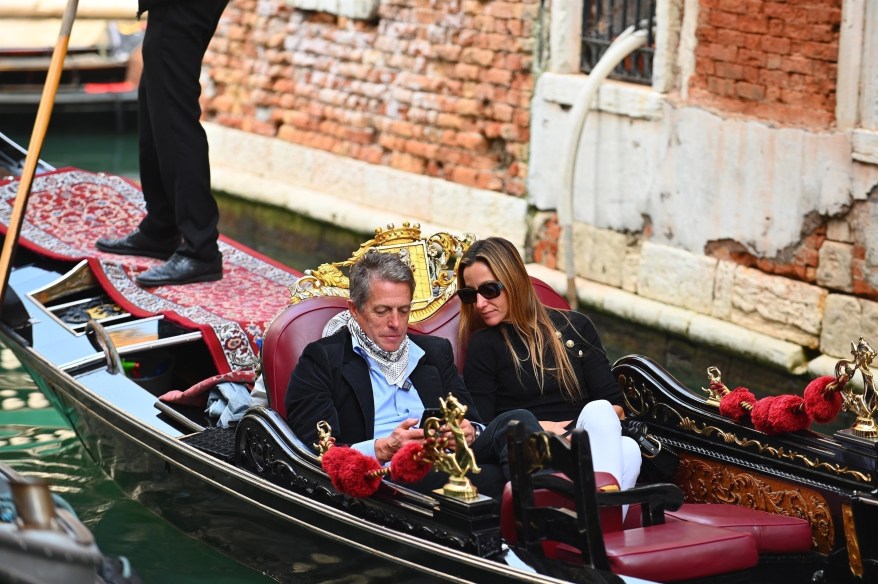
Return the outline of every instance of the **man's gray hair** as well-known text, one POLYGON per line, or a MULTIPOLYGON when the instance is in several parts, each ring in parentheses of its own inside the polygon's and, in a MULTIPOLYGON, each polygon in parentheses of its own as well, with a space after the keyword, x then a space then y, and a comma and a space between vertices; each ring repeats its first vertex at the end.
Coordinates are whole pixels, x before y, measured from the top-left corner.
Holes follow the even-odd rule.
POLYGON ((349 285, 350 298, 358 310, 362 310, 369 298, 371 291, 371 281, 378 280, 407 284, 413 297, 415 286, 415 280, 411 268, 395 253, 390 252, 386 253, 370 250, 350 268, 349 285))

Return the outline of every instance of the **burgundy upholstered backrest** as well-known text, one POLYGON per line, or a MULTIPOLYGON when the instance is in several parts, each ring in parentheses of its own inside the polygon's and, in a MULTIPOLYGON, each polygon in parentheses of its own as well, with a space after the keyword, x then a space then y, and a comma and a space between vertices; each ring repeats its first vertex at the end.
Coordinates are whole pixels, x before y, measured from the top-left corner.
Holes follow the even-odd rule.
MULTIPOLYGON (((347 308, 347 298, 325 296, 308 299, 288 307, 277 316, 267 331, 262 345, 263 375, 270 406, 286 420, 285 397, 290 377, 305 346, 321 337, 324 326, 334 316, 347 308)), ((408 325, 411 334, 428 334, 443 337, 450 341, 454 350, 456 367, 462 371, 464 356, 458 348, 457 333, 461 301, 455 295, 435 313, 425 320, 408 325)), ((534 287, 541 301, 548 306, 565 309, 569 307, 563 297, 541 280, 532 277, 534 287)))
POLYGON ((324 326, 334 316, 347 308, 347 298, 325 296, 310 299, 289 306, 276 317, 267 330, 262 344, 263 377, 270 406, 286 420, 285 400, 286 390, 292 373, 304 348, 310 343, 321 338, 324 326))
POLYGON ((543 281, 535 277, 531 276, 531 280, 537 295, 543 304, 549 307, 564 310, 569 310, 570 306, 567 300, 553 288, 543 281))

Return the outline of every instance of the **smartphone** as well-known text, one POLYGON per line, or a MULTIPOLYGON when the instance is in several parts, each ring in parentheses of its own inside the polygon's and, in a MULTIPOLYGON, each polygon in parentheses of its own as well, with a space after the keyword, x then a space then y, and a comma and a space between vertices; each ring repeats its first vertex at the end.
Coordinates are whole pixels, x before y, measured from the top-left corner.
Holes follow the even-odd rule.
POLYGON ((424 428, 428 419, 432 417, 442 419, 442 412, 440 408, 426 408, 424 411, 417 428, 424 428))

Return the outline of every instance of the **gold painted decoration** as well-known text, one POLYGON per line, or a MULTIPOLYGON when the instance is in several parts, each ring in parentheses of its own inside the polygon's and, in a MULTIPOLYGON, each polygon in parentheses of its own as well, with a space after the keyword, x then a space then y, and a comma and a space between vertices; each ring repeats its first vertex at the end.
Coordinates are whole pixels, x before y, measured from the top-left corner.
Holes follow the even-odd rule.
POLYGON ((421 237, 420 224, 404 222, 400 228, 390 224, 384 229, 377 227, 374 238, 362 244, 347 260, 323 264, 316 268, 307 270, 291 289, 290 305, 309 298, 323 296, 349 297, 349 284, 347 269, 366 253, 373 250, 384 253, 396 253, 410 266, 414 274, 416 283, 410 321, 418 322, 431 316, 453 297, 457 290, 456 269, 463 254, 476 239, 475 235, 467 233, 459 237, 442 231, 427 238, 421 237))
POLYGON ((328 422, 322 420, 317 423, 318 442, 312 446, 317 450, 320 458, 333 446, 335 445, 335 438, 331 435, 332 431, 328 422))
POLYGON ((812 528, 812 548, 821 553, 829 553, 833 548, 835 529, 830 509, 824 497, 817 491, 804 486, 752 471, 743 471, 738 467, 684 453, 681 457, 677 475, 678 483, 684 493, 686 502, 732 504, 786 516, 797 517, 807 520, 812 528))
POLYGON ((862 557, 860 550, 859 541, 856 532, 855 518, 850 504, 842 504, 842 515, 846 540, 850 568, 853 575, 859 578, 863 578, 864 569, 862 557))
POLYGON ((844 409, 855 414, 856 418, 850 430, 854 435, 878 441, 878 393, 875 386, 873 375, 869 367, 876 356, 876 352, 862 336, 857 343, 851 342, 851 353, 853 358, 840 360, 836 365, 836 377, 845 376, 850 380, 859 369, 863 379, 863 389, 847 386, 842 392, 844 409))

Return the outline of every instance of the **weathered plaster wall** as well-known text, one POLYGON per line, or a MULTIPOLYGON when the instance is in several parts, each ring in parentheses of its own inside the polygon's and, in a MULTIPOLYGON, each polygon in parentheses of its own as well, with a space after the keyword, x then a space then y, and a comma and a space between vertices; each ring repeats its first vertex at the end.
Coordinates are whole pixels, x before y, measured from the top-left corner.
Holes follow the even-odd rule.
MULTIPOLYGON (((659 31, 679 32, 679 43, 667 48, 678 70, 676 85, 654 80, 652 88, 609 82, 603 86, 585 126, 576 163, 574 186, 574 263, 577 275, 628 293, 627 304, 650 314, 652 300, 784 342, 838 356, 848 355, 850 339, 878 337, 875 312, 878 308, 878 213, 878 139, 867 128, 876 108, 873 104, 859 114, 849 112, 853 94, 875 95, 869 41, 878 24, 875 8, 848 1, 842 30, 842 2, 685 0, 669 3, 659 17, 659 31), (844 109, 836 105, 838 61, 864 70, 844 80, 844 109), (855 122, 840 129, 833 123, 837 108, 855 122)), ((528 201, 539 210, 532 224, 533 260, 557 269, 565 253, 554 213, 567 188, 560 172, 570 108, 584 81, 583 76, 548 73, 538 79, 532 111, 532 150, 528 180, 528 201)), ((690 334, 693 317, 664 311, 660 326, 690 334)), ((587 301, 604 309, 608 305, 591 292, 587 301)), ((783 358, 789 365, 800 358, 783 358)))
MULTIPOLYGON (((878 8, 861 0, 830 1, 802 0, 790 15, 779 0, 658 0, 655 74, 652 88, 608 81, 602 87, 583 134, 575 183, 574 257, 580 294, 590 306, 770 361, 793 370, 803 370, 812 349, 845 357, 850 339, 860 335, 878 339, 878 125, 876 59, 868 59, 878 26, 878 8), (859 71, 835 83, 841 62, 859 71)), ((558 171, 570 108, 585 78, 575 71, 578 58, 565 41, 578 39, 576 9, 553 10, 540 22, 537 2, 455 2, 441 7, 402 0, 379 1, 376 20, 364 21, 292 8, 277 0, 233 0, 206 61, 205 99, 215 184, 221 188, 365 231, 386 222, 409 219, 484 235, 501 234, 521 245, 530 228, 529 258, 556 269, 564 254, 555 211, 565 184, 558 171), (534 88, 531 67, 541 49, 552 55, 534 88), (536 31, 552 22, 548 36, 536 31)))

